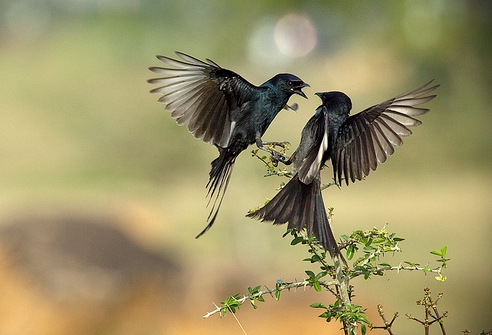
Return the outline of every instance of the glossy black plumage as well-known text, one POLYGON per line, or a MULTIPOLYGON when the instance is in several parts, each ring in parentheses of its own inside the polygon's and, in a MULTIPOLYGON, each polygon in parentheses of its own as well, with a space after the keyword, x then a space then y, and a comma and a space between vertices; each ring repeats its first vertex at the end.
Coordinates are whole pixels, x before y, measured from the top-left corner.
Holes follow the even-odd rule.
POLYGON ((320 170, 326 162, 331 159, 335 181, 339 184, 344 180, 346 184, 362 179, 394 153, 394 147, 402 145, 402 137, 408 136, 412 133, 408 127, 417 126, 422 123, 413 117, 427 113, 429 109, 416 107, 433 99, 437 95, 430 95, 439 85, 430 86, 430 82, 417 89, 368 108, 357 114, 348 116, 352 106, 350 98, 342 92, 331 92, 315 93, 322 99, 322 105, 317 108, 316 112, 303 129, 300 145, 291 158, 294 163, 295 175, 268 204, 247 216, 279 224, 289 222, 288 228, 300 230, 306 228, 309 235, 314 234, 323 247, 332 255, 339 254, 339 250, 329 225, 321 194, 320 179, 320 170))
MULTIPOLYGON (((375 171, 379 163, 384 163, 390 155, 394 154, 394 148, 403 144, 402 138, 413 134, 409 127, 422 125, 415 117, 427 113, 430 109, 417 107, 434 99, 437 95, 428 95, 440 85, 429 86, 432 81, 419 88, 368 108, 357 114, 349 116, 349 110, 337 110, 339 119, 344 120, 338 129, 336 123, 331 127, 330 132, 337 134, 335 147, 330 152, 334 173, 335 180, 340 184, 344 178, 346 184, 360 180, 369 174, 371 170, 375 171)), ((321 93, 323 103, 328 109, 332 98, 329 93, 321 93)))
POLYGON ((167 109, 180 125, 187 125, 188 130, 198 139, 216 146, 219 151, 219 157, 213 161, 207 186, 208 190, 209 205, 212 201, 212 208, 207 219, 208 225, 197 237, 206 232, 214 223, 230 178, 237 156, 251 144, 255 143, 263 149, 262 136, 279 111, 285 108, 291 94, 297 94, 307 98, 301 89, 308 85, 299 78, 291 74, 278 74, 260 86, 253 85, 234 72, 223 68, 208 58, 205 62, 177 51, 178 60, 163 56, 156 56, 169 67, 151 67, 150 70, 162 77, 147 81, 158 86, 150 92, 160 94, 159 101, 165 104, 167 109))

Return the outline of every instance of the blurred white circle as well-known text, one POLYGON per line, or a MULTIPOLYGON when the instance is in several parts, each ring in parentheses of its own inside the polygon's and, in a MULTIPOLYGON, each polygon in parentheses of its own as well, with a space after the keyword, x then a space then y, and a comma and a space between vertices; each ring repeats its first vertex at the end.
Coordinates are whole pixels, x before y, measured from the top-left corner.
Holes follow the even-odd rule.
POLYGON ((283 17, 277 22, 274 35, 276 44, 279 50, 285 55, 295 58, 303 57, 310 53, 315 47, 317 43, 317 37, 316 30, 309 18, 303 15, 292 13, 283 17))

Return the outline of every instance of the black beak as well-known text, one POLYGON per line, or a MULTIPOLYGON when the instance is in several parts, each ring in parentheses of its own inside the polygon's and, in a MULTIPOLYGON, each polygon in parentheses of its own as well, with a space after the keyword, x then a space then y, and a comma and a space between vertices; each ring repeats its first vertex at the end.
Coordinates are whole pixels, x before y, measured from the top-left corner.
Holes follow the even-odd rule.
POLYGON ((299 95, 305 98, 305 99, 309 99, 308 98, 304 92, 303 93, 302 88, 306 87, 310 87, 310 85, 304 82, 298 86, 294 88, 293 89, 294 93, 299 95))

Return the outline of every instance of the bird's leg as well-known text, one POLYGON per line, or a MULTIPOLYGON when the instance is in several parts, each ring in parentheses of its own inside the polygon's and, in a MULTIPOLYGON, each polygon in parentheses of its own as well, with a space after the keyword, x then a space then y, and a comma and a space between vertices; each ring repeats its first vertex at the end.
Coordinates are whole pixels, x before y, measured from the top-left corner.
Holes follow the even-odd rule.
POLYGON ((276 151, 274 151, 273 150, 272 155, 270 158, 271 161, 273 166, 277 167, 278 166, 278 162, 282 162, 285 165, 289 165, 292 163, 291 158, 284 155, 276 151))
POLYGON ((289 145, 290 145, 290 142, 286 141, 282 141, 284 142, 261 142, 263 146, 271 146, 276 147, 274 146, 279 146, 283 148, 284 148, 289 145))
POLYGON ((290 158, 281 153, 274 149, 275 146, 279 146, 283 148, 284 148, 291 143, 286 141, 284 142, 264 142, 262 141, 260 136, 258 134, 256 137, 256 142, 257 146, 259 149, 267 152, 270 153, 273 165, 276 166, 279 161, 287 165, 291 164, 290 158))

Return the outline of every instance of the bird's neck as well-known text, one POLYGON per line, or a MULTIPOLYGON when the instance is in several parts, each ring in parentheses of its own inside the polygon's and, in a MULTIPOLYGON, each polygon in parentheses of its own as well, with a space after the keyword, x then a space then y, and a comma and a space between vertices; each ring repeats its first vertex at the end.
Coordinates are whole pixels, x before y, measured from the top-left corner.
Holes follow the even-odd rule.
POLYGON ((275 115, 283 109, 288 102, 289 99, 292 94, 288 94, 280 90, 275 87, 267 86, 265 92, 264 97, 266 101, 270 101, 271 106, 274 111, 275 109, 275 115))
POLYGON ((289 98, 285 93, 279 92, 274 89, 268 88, 265 92, 262 97, 258 103, 258 111, 262 111, 255 116, 257 126, 260 132, 262 136, 277 115, 284 107, 287 103, 289 98))

